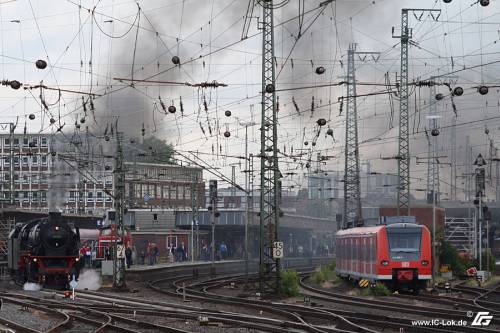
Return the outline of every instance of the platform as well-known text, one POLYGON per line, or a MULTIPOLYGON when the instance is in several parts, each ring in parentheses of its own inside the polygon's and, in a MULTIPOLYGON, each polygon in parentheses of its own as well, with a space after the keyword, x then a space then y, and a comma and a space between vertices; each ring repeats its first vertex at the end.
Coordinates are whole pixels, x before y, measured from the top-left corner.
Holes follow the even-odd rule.
MULTIPOLYGON (((207 265, 211 264, 211 261, 184 261, 182 262, 164 263, 160 263, 153 265, 133 265, 126 271, 131 272, 141 272, 155 270, 162 269, 170 267, 176 267, 197 266, 206 264, 207 265)), ((234 263, 243 263, 243 260, 224 260, 222 261, 215 261, 215 265, 227 264, 234 263)))

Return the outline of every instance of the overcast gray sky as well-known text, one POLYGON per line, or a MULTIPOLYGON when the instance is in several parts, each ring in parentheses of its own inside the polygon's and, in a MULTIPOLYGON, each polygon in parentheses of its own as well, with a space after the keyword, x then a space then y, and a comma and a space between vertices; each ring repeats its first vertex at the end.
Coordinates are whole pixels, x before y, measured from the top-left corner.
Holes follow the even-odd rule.
MULTIPOLYGON (((198 157, 230 176, 230 164, 243 162, 225 155, 243 155, 244 135, 242 123, 260 122, 261 37, 258 33, 256 19, 251 20, 248 40, 240 42, 248 0, 146 0, 140 1, 118 0, 19 0, 0 2, 1 73, 3 79, 18 80, 29 86, 42 82, 49 87, 101 94, 95 101, 95 122, 88 105, 87 123, 95 133, 102 133, 113 117, 120 116, 120 127, 130 136, 140 136, 143 122, 147 135, 153 134, 173 144, 180 152, 199 151, 198 157), (229 85, 224 88, 210 89, 154 84, 136 84, 133 88, 112 78, 131 78, 133 70, 133 78, 195 83, 215 80, 229 85), (163 114, 160 99, 167 107, 173 103, 177 108, 176 114, 163 114), (37 59, 49 60, 48 69, 40 70, 34 66, 37 59), (183 66, 174 67, 170 59, 175 55, 180 57, 183 66), (232 134, 229 139, 222 135, 226 130, 232 134), (224 117, 225 110, 231 110, 231 117, 224 117), (180 98, 183 104, 184 116, 180 111, 180 98), (205 113, 204 100, 209 108, 205 113)), ((409 15, 413 36, 410 54, 410 80, 427 79, 431 76, 455 72, 457 83, 465 89, 464 96, 454 98, 458 111, 457 124, 478 121, 457 127, 458 158, 462 163, 465 134, 471 135, 475 153, 487 154, 490 139, 495 139, 499 130, 500 106, 498 88, 491 88, 488 95, 481 96, 472 88, 482 84, 499 85, 499 63, 487 64, 499 60, 500 6, 497 0, 485 8, 472 1, 454 0, 449 4, 432 0, 412 1, 387 0, 383 1, 341 0, 330 3, 318 18, 320 0, 305 0, 306 13, 300 21, 299 0, 291 0, 275 12, 275 53, 278 65, 277 89, 326 84, 342 80, 346 70, 346 54, 349 43, 356 42, 359 51, 376 51, 381 53, 377 62, 370 58, 356 60, 358 82, 384 83, 386 72, 394 84, 399 67, 399 40, 392 37, 392 26, 396 35, 400 33, 401 8, 429 8, 442 10, 440 15, 409 15), (326 67, 325 75, 314 74, 317 66, 326 67), (302 38, 297 40, 301 22, 302 38)), ((306 159, 319 153, 337 157, 329 160, 323 170, 343 170, 344 117, 339 115, 338 97, 345 94, 345 86, 330 88, 305 89, 280 93, 279 145, 281 150, 308 153, 295 160, 282 158, 281 170, 298 172, 286 185, 303 184, 306 159), (314 148, 311 144, 317 133, 316 120, 323 116, 334 131, 335 142, 322 131, 314 148), (315 111, 298 114, 292 102, 292 96, 302 112, 309 109, 314 95, 315 111)), ((44 91, 44 98, 49 107, 49 112, 41 110, 39 89, 17 90, 3 86, 0 90, 1 122, 19 122, 18 133, 26 121, 29 132, 54 131, 48 120, 53 117, 66 124, 64 131, 71 135, 74 122, 84 117, 81 94, 44 91), (32 121, 26 119, 31 113, 37 117, 32 121)), ((393 129, 389 127, 392 112, 388 95, 358 98, 361 159, 371 161, 375 170, 381 172, 396 172, 396 161, 379 159, 397 154, 398 101, 394 99, 393 129)), ((429 88, 412 89, 410 129, 417 131, 425 129, 429 98, 429 88)), ((447 87, 437 87, 446 97, 438 106, 442 126, 450 125, 453 115, 447 87)), ((417 133, 412 136, 411 156, 426 156, 425 135, 417 133)), ((260 151, 258 125, 249 129, 250 152, 256 154, 260 151)), ((450 156, 449 128, 443 128, 440 137, 440 155, 450 156)), ((426 166, 412 159, 412 176, 425 179, 426 166)), ((384 86, 358 86, 359 95, 384 90, 384 86)), ((426 183, 413 179, 412 188, 424 188, 426 183)), ((262 17, 261 8, 256 6, 254 16, 262 17)), ((238 182, 243 183, 243 174, 238 173, 238 182)), ((238 164, 237 171, 245 169, 238 164)))

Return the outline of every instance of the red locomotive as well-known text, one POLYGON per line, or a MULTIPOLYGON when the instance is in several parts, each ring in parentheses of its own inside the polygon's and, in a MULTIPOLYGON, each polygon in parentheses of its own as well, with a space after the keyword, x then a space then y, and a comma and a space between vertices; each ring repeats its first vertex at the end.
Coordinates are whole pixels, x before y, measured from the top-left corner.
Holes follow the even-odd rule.
POLYGON ((13 277, 20 283, 29 282, 33 282, 41 284, 45 286, 67 286, 73 275, 78 279, 79 269, 77 263, 79 259, 78 250, 80 240, 78 228, 76 228, 72 225, 63 221, 60 213, 50 213, 48 218, 37 219, 24 224, 17 224, 14 229, 10 232, 8 244, 9 250, 8 266, 13 277))
POLYGON ((124 238, 122 243, 121 236, 117 233, 117 228, 115 224, 111 224, 110 226, 103 227, 99 229, 99 234, 97 242, 96 256, 96 260, 108 259, 112 259, 112 253, 115 242, 119 244, 123 244, 125 248, 132 246, 132 240, 131 231, 127 228, 124 229, 124 238))
POLYGON ((432 274, 431 251, 431 239, 429 231, 426 226, 410 223, 395 223, 395 224, 370 227, 359 227, 338 231, 336 235, 336 271, 339 276, 357 280, 366 279, 372 282, 380 281, 385 283, 394 290, 405 289, 410 289, 416 292, 425 287, 427 281, 431 279, 432 274))

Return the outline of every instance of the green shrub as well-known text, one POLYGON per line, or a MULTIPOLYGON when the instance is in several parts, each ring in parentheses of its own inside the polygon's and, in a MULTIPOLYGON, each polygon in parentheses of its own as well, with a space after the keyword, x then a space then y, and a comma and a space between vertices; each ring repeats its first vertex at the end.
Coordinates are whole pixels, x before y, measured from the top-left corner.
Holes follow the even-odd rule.
POLYGON ((334 272, 336 267, 336 262, 334 258, 328 265, 327 263, 327 267, 333 272, 334 272))
POLYGON ((378 282, 377 282, 374 287, 370 288, 372 295, 377 296, 389 296, 392 294, 390 290, 387 288, 385 284, 378 282))
POLYGON ((280 275, 280 291, 281 295, 293 297, 294 296, 298 296, 299 294, 299 274, 294 270, 285 270, 287 271, 282 271, 280 275))
POLYGON ((464 259, 459 256, 457 249, 448 242, 442 241, 440 249, 439 257, 439 261, 441 265, 445 264, 450 265, 452 271, 455 275, 459 275, 464 273, 466 268, 467 268, 467 264, 464 259))
POLYGON ((335 267, 335 261, 331 262, 333 263, 328 264, 325 266, 319 266, 319 269, 314 272, 311 276, 311 281, 312 281, 317 284, 321 284, 328 281, 335 281, 338 279, 337 278, 334 271, 335 267))

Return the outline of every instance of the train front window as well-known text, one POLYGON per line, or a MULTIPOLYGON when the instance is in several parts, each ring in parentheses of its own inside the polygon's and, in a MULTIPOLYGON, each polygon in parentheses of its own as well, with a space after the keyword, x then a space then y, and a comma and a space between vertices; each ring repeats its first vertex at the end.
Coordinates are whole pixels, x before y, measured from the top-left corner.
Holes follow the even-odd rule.
POLYGON ((420 255, 422 231, 420 227, 387 227, 387 233, 389 245, 389 249, 391 260, 398 261, 414 261, 420 259, 420 255))

